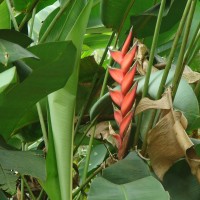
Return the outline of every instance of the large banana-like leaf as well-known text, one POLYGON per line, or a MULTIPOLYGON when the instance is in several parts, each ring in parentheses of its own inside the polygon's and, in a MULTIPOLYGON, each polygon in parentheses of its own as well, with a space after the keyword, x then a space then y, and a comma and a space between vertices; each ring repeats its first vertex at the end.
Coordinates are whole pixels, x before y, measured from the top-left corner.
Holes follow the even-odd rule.
POLYGON ((170 198, 168 192, 166 192, 160 182, 151 176, 148 167, 137 154, 136 152, 131 152, 125 159, 118 162, 103 170, 103 177, 99 177, 94 179, 91 186, 88 197, 89 200, 104 200, 102 199, 111 200, 113 199, 118 200, 130 200, 134 199, 141 200, 145 199, 146 200, 169 200, 170 198))
MULTIPOLYGON (((47 156, 47 179, 48 177, 50 182, 51 180, 53 185, 49 186, 44 187, 48 194, 52 193, 52 186, 57 187, 59 186, 61 199, 66 200, 70 200, 72 197, 71 193, 72 191, 72 161, 73 139, 74 118, 76 97, 78 80, 79 64, 83 39, 89 16, 92 5, 92 0, 87 1, 81 1, 77 0, 75 1, 71 1, 65 9, 66 9, 58 20, 50 33, 47 37, 45 41, 64 40, 72 40, 76 47, 78 52, 76 55, 75 64, 74 63, 75 69, 72 75, 67 83, 64 88, 48 96, 49 106, 49 112, 50 114, 48 122, 52 130, 48 133, 52 133, 49 148, 49 152, 47 156), (51 170, 52 162, 57 167, 53 174, 51 170), (48 156, 51 157, 51 162, 49 162, 48 156)), ((42 36, 51 20, 52 14, 50 14, 41 30, 41 34, 42 36)), ((55 195, 53 199, 58 199, 55 195)), ((68 62, 67 58, 65 62, 68 62)))
POLYGON ((38 56, 41 60, 30 59, 26 60, 26 64, 32 68, 33 73, 28 76, 24 81, 16 85, 6 93, 2 93, 0 97, 0 116, 1 120, 0 125, 0 134, 7 140, 17 126, 24 114, 37 102, 43 98, 47 95, 59 89, 64 86, 66 82, 72 73, 75 60, 76 52, 74 45, 70 42, 53 42, 55 43, 50 43, 39 45, 29 48, 29 51, 38 56), (66 61, 67 58, 67 63, 64 65, 66 61))

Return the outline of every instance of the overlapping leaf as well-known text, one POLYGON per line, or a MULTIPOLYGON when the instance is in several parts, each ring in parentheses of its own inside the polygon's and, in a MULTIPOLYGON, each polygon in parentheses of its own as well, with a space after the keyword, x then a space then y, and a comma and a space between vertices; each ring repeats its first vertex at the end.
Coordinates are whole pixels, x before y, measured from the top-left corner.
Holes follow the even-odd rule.
POLYGON ((200 182, 200 170, 199 172, 200 164, 200 157, 197 156, 194 149, 194 145, 189 138, 185 130, 187 126, 187 120, 181 112, 173 110, 172 102, 171 97, 171 91, 172 90, 168 89, 160 100, 154 101, 147 98, 143 98, 138 105, 136 109, 136 114, 137 114, 147 109, 153 109, 151 108, 161 109, 160 119, 156 125, 148 132, 147 139, 147 148, 148 154, 151 160, 152 168, 153 166, 154 171, 160 179, 162 179, 167 170, 179 159, 185 156, 191 168, 192 173, 197 176, 197 178, 200 182))
POLYGON ((0 134, 4 136, 4 138, 8 138, 15 129, 17 125, 23 116, 28 110, 32 106, 41 99, 50 93, 59 89, 64 86, 64 85, 72 73, 75 59, 76 51, 74 45, 70 42, 55 42, 36 46, 29 48, 29 51, 40 57, 40 61, 33 59, 26 60, 26 64, 27 64, 33 69, 33 73, 26 78, 23 82, 17 85, 10 90, 5 95, 1 95, 0 108, 0 116, 1 120, 0 125, 0 134), (68 61, 65 65, 66 60, 68 61))

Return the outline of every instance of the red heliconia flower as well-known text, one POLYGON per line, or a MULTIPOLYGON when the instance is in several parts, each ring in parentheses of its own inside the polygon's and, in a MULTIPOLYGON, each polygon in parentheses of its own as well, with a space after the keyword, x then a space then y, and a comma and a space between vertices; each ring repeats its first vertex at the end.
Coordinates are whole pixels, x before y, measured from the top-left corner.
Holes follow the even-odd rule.
POLYGON ((133 107, 136 95, 137 83, 134 84, 134 78, 136 71, 137 66, 137 62, 133 63, 134 62, 137 49, 137 43, 134 44, 132 48, 129 49, 131 43, 132 37, 132 29, 131 29, 127 38, 121 50, 122 51, 116 51, 110 50, 111 58, 120 65, 120 69, 109 67, 108 69, 111 76, 120 86, 120 90, 116 90, 109 87, 109 91, 111 98, 114 103, 113 108, 114 106, 114 117, 119 127, 119 133, 112 134, 116 141, 116 145, 118 149, 118 158, 121 159, 124 157, 125 149, 127 145, 127 139, 126 135, 130 133, 130 127, 134 111, 133 107))

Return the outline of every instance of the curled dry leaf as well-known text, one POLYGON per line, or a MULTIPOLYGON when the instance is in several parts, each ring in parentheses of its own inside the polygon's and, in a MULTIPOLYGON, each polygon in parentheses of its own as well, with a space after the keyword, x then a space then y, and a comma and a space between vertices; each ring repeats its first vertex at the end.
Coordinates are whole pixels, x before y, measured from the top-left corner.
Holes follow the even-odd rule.
POLYGON ((101 139, 106 140, 114 146, 116 145, 115 140, 112 135, 113 135, 114 129, 112 133, 112 131, 110 123, 108 121, 104 121, 99 123, 96 125, 96 129, 94 125, 89 131, 88 130, 87 136, 89 136, 93 133, 94 129, 95 128, 95 132, 94 137, 97 139, 101 139))
MULTIPOLYGON (((147 71, 149 63, 150 62, 146 59, 141 62, 139 62, 137 70, 140 75, 145 75, 147 71)), ((152 71, 152 73, 158 71, 158 69, 153 66, 152 67, 151 73, 152 71)))
POLYGON ((191 67, 185 66, 183 74, 183 76, 187 81, 189 83, 195 83, 200 80, 200 73, 194 71, 190 68, 191 67))
POLYGON ((148 132, 147 139, 147 150, 149 157, 151 161, 152 167, 157 176, 162 180, 164 175, 175 162, 180 158, 185 157, 191 168, 192 173, 197 176, 197 178, 200 182, 200 157, 197 156, 194 149, 194 144, 192 143, 185 130, 187 127, 187 120, 181 112, 173 110, 171 96, 171 90, 167 89, 163 96, 160 100, 154 101, 147 98, 142 99, 139 104, 136 110, 137 114, 145 110, 153 108, 156 109, 161 109, 161 116, 157 124, 148 132))

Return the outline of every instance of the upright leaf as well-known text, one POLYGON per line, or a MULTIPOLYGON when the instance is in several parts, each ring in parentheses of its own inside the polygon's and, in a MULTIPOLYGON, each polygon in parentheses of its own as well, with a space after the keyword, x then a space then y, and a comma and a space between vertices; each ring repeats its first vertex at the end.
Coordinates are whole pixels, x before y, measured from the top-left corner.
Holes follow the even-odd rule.
MULTIPOLYGON (((72 183, 72 158, 73 136, 75 105, 77 89, 78 79, 79 65, 79 61, 81 53, 81 48, 85 31, 89 16, 92 4, 92 0, 89 0, 88 2, 76 0, 77 1, 71 1, 66 9, 58 20, 52 31, 47 37, 47 41, 58 40, 72 40, 75 45, 77 49, 77 52, 74 67, 75 65, 75 70, 67 83, 64 88, 48 96, 49 106, 50 118, 49 122, 52 128, 52 135, 54 146, 50 145, 51 148, 54 148, 54 154, 48 154, 48 156, 54 156, 53 159, 55 163, 57 163, 58 174, 57 183, 54 187, 60 186, 61 198, 65 200, 71 199, 72 183)), ((56 172, 52 175, 50 170, 52 163, 48 162, 47 165, 48 175, 55 178, 56 172)), ((52 187, 45 188, 48 194, 52 188, 52 187)), ((47 21, 49 20, 47 17, 47 21)))
POLYGON ((10 14, 6 4, 6 0, 5 0, 1 2, 0 3, 0 20, 1 18, 0 23, 0 29, 10 29, 11 27, 10 14))

